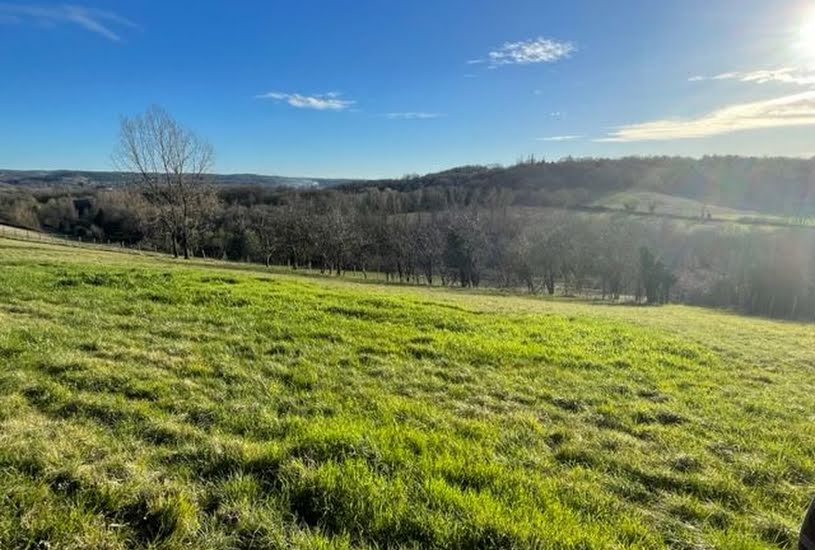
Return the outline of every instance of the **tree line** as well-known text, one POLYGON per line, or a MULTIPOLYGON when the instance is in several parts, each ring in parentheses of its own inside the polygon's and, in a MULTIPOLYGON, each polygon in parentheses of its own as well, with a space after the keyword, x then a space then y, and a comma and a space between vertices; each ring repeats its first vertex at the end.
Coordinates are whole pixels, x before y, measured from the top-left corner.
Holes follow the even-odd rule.
MULTIPOLYGON (((464 204, 432 212, 391 212, 373 207, 371 199, 336 191, 321 193, 289 191, 281 203, 229 204, 217 192, 210 192, 211 207, 193 212, 195 219, 187 222, 186 245, 188 255, 317 270, 340 275, 347 271, 382 274, 387 280, 418 284, 519 288, 531 293, 580 295, 609 300, 672 301, 727 308, 776 317, 815 318, 815 232, 804 228, 751 228, 633 217, 626 214, 589 214, 552 208, 522 209, 509 206, 482 207, 464 204)), ((97 191, 85 196, 26 197, 28 226, 99 241, 125 242, 183 255, 179 226, 160 221, 140 187, 97 191)))
MULTIPOLYGON (((672 301, 727 308, 776 317, 815 319, 815 236, 806 228, 765 229, 678 221, 658 218, 640 219, 623 213, 579 213, 548 205, 530 205, 518 200, 518 186, 482 185, 422 185, 411 177, 404 185, 350 185, 322 191, 243 186, 211 186, 207 179, 213 156, 210 145, 155 107, 139 117, 123 120, 116 162, 132 178, 132 185, 109 188, 75 189, 13 189, 0 194, 0 218, 14 224, 95 240, 137 244, 185 257, 195 256, 282 265, 340 275, 348 271, 380 274, 389 280, 415 284, 522 289, 530 293, 578 295, 601 299, 661 303, 672 301)), ((538 167, 541 163, 529 158, 521 167, 538 167)), ((563 198, 582 193, 566 187, 563 198)), ((479 172, 477 168, 464 168, 463 173, 479 172)))

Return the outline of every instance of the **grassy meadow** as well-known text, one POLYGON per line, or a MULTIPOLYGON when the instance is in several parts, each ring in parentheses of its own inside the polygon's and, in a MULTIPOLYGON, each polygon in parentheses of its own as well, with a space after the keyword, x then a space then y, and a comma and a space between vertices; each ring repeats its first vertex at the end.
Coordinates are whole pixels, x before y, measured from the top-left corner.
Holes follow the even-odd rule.
POLYGON ((0 239, 0 549, 169 548, 223 549, 324 548, 759 549, 792 547, 800 520, 815 489, 815 327, 679 306, 651 308, 345 281, 249 268, 0 239))

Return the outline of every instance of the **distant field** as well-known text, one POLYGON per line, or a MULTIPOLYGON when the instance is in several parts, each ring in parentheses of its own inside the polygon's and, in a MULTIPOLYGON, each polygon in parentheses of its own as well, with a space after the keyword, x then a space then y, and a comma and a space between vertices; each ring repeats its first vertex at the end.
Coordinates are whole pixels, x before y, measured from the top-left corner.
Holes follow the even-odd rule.
POLYGON ((0 239, 0 548, 524 548, 569 549, 627 548, 734 549, 791 548, 799 522, 815 488, 815 327, 676 306, 649 308, 550 300, 430 288, 407 288, 243 269, 0 239))
POLYGON ((627 203, 636 205, 636 210, 647 213, 651 204, 655 205, 654 213, 688 217, 700 217, 702 211, 709 212, 713 218, 735 221, 741 219, 759 219, 776 222, 787 220, 780 217, 748 210, 739 210, 666 194, 646 191, 624 191, 604 198, 596 202, 595 205, 624 210, 627 203))

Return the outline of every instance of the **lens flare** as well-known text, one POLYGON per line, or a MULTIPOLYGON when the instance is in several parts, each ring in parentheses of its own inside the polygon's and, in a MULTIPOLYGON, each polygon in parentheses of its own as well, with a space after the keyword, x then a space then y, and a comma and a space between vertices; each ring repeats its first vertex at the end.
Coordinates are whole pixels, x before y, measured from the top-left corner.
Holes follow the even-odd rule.
POLYGON ((803 21, 799 29, 797 48, 802 56, 811 63, 815 64, 815 11, 813 9, 803 21))

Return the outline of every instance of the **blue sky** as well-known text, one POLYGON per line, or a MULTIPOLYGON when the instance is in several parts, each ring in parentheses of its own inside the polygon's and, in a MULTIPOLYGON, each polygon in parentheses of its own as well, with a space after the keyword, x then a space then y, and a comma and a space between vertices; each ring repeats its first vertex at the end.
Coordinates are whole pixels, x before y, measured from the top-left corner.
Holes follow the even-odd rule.
POLYGON ((427 172, 470 163, 508 163, 529 154, 552 159, 568 156, 619 156, 633 154, 725 154, 815 156, 815 1, 791 0, 574 1, 570 2, 454 0, 436 1, 206 1, 189 2, 76 0, 71 4, 0 1, 0 167, 19 169, 110 169, 120 115, 134 115, 157 103, 212 142, 216 151, 216 171, 328 177, 378 177, 427 172))

